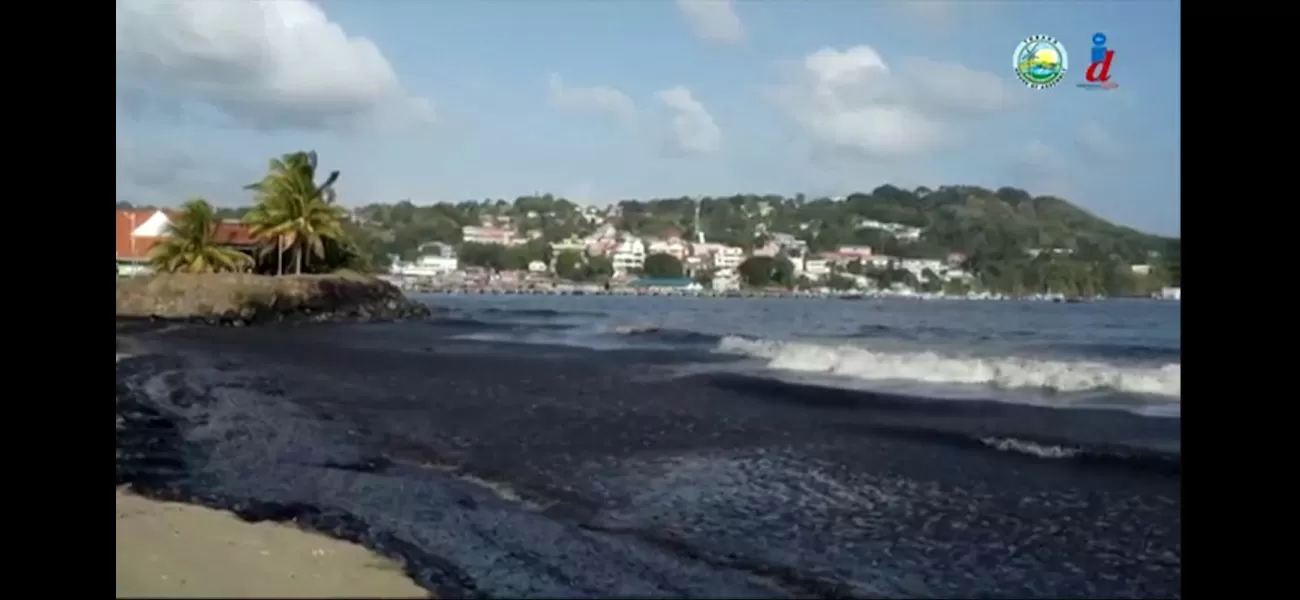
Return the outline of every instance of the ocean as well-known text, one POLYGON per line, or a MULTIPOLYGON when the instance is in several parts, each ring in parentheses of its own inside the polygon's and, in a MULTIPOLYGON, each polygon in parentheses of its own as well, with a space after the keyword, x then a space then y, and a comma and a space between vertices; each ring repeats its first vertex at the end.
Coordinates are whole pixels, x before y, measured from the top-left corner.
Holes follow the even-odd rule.
POLYGON ((231 508, 251 518, 289 518, 401 557, 417 580, 446 597, 1181 597, 1180 305, 1176 302, 1115 300, 1091 303, 564 296, 417 295, 440 313, 434 322, 256 328, 164 327, 120 332, 118 384, 119 429, 118 479, 148 494, 231 508))

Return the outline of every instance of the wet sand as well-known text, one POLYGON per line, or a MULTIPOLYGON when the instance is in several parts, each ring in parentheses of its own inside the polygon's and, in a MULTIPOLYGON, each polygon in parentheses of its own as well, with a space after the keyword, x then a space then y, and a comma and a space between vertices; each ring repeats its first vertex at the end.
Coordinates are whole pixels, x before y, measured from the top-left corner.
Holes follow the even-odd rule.
POLYGON ((278 523, 245 523, 230 513, 189 505, 149 500, 119 489, 116 493, 116 597, 362 597, 407 598, 429 597, 428 593, 405 576, 398 565, 363 548, 278 523))

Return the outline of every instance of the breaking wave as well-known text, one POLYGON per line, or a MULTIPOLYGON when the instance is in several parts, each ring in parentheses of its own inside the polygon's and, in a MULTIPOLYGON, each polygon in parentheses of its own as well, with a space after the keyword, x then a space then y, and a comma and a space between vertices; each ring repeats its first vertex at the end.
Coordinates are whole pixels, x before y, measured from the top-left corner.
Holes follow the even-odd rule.
POLYGON ((827 374, 871 381, 904 380, 938 384, 983 385, 999 389, 1033 389, 1065 393, 1111 391, 1160 397, 1177 402, 1181 395, 1181 365, 1175 362, 1158 367, 1120 366, 1097 362, 1040 360, 1016 357, 968 357, 946 356, 931 352, 881 352, 858 346, 831 346, 806 343, 751 339, 727 335, 716 347, 717 352, 765 359, 769 368, 787 371, 827 374))

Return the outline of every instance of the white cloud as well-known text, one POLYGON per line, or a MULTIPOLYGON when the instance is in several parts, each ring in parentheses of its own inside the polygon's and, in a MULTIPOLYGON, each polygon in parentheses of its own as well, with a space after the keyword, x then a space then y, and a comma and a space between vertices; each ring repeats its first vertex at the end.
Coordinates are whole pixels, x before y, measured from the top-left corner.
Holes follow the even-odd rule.
POLYGON ((742 21, 736 13, 732 0, 676 0, 677 6, 686 18, 696 36, 709 41, 724 44, 737 44, 745 39, 745 30, 742 21))
POLYGON ((1032 140, 1016 150, 1017 161, 1024 167, 1035 172, 1055 174, 1064 171, 1067 167, 1067 161, 1056 149, 1039 140, 1032 140))
POLYGON ((656 97, 667 107, 674 112, 672 144, 674 151, 686 154, 709 154, 717 151, 721 145, 721 131, 711 115, 701 103, 695 99, 688 88, 679 86, 657 92, 656 97))
POLYGON ((908 57, 901 60, 904 72, 925 74, 911 80, 910 84, 915 92, 914 101, 939 111, 977 115, 996 111, 1010 105, 1016 97, 1011 94, 1001 78, 990 72, 974 70, 957 63, 940 61, 922 57, 908 57))
POLYGON ((565 109, 590 110, 610 114, 625 122, 630 122, 636 118, 636 105, 625 93, 615 88, 606 86, 580 87, 566 87, 560 75, 552 73, 549 78, 548 85, 549 99, 553 107, 565 109))
POLYGON ((1093 161, 1108 161, 1119 157, 1123 151, 1122 145, 1108 129, 1095 122, 1088 122, 1081 126, 1076 135, 1076 143, 1079 150, 1085 159, 1093 161))
POLYGON ((229 200, 231 190, 238 190, 239 186, 256 178, 257 168, 198 156, 186 148, 174 145, 140 144, 128 134, 119 131, 116 142, 116 195, 118 200, 138 203, 174 204, 188 197, 201 196, 219 204, 229 200))
POLYGON ((240 122, 261 128, 291 128, 316 129, 385 126, 433 121, 432 103, 405 90, 393 69, 377 46, 365 37, 350 36, 316 5, 306 0, 185 1, 177 0, 117 0, 116 51, 119 90, 133 90, 134 96, 119 96, 119 101, 131 102, 141 89, 150 90, 153 102, 161 98, 183 106, 206 105, 240 122))
POLYGON ((1008 104, 1010 97, 998 76, 972 70, 960 65, 922 58, 903 59, 903 71, 895 72, 874 48, 863 45, 846 49, 824 48, 810 54, 789 69, 786 79, 776 88, 775 98, 792 119, 819 145, 881 159, 918 156, 953 141, 962 120, 1000 110, 1008 104), (952 79, 937 81, 931 75, 938 70, 952 79))
POLYGON ((969 0, 896 0, 885 4, 919 31, 926 33, 947 33, 959 26, 967 27, 997 14, 1007 2, 997 1, 973 2, 969 0))

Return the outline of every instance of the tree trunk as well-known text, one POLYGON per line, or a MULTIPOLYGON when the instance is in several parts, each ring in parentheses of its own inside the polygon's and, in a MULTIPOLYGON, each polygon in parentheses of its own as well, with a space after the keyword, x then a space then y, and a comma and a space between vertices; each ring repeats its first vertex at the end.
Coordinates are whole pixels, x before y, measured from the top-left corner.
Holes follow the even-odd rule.
POLYGON ((276 251, 277 249, 277 276, 283 275, 283 236, 281 235, 277 237, 276 251))
POLYGON ((304 252, 301 244, 297 244, 295 251, 296 263, 296 268, 295 270, 296 274, 301 275, 303 266, 303 256, 304 252))

